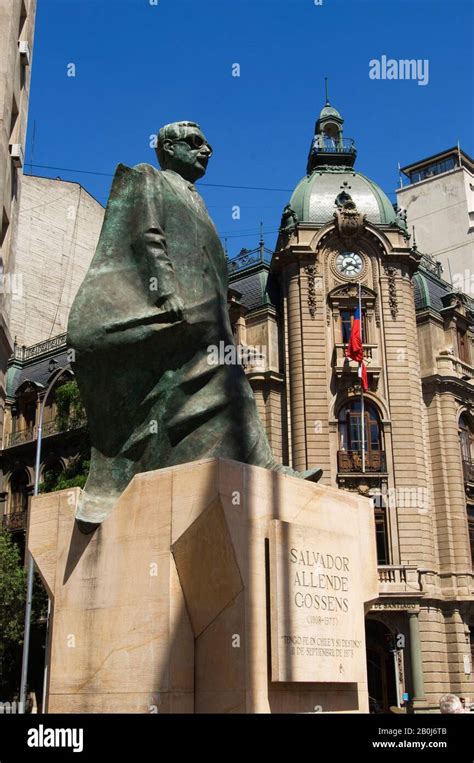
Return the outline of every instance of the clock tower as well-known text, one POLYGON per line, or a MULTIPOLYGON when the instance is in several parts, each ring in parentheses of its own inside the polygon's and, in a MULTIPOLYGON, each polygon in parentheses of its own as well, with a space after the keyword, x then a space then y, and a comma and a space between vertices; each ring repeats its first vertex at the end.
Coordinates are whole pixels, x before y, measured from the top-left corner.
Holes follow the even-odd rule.
POLYGON ((237 342, 259 347, 264 365, 247 370, 273 450, 285 462, 301 472, 316 465, 323 467, 322 482, 372 499, 379 571, 379 598, 366 617, 368 688, 376 706, 386 712, 397 703, 396 692, 408 694, 413 711, 438 710, 440 694, 452 691, 462 697, 473 697, 470 646, 474 651, 474 498, 474 354, 473 337, 474 303, 470 297, 455 291, 442 277, 440 264, 410 241, 403 212, 395 207, 378 184, 355 169, 356 150, 354 140, 343 136, 343 118, 327 101, 318 118, 311 141, 305 176, 300 180, 283 212, 276 249, 271 258, 264 246, 252 252, 245 251, 231 264, 232 308, 237 342), (360 296, 363 353, 370 387, 362 394, 357 364, 347 357, 347 347, 360 296), (398 652, 397 643, 405 643, 407 648, 398 652))
MULTIPOLYGON (((427 422, 421 389, 413 281, 421 256, 411 244, 404 217, 375 182, 355 169, 356 149, 354 140, 343 136, 343 116, 327 101, 317 120, 309 151, 306 174, 297 185, 283 216, 272 269, 281 289, 282 348, 287 412, 285 432, 290 463, 300 471, 318 463, 324 470, 323 483, 372 497, 379 564, 388 569, 407 567, 432 569, 435 562, 432 493, 426 451, 427 422), (346 358, 346 350, 361 288, 363 353, 370 383, 362 403, 358 364, 346 358)), ((416 665, 406 665, 408 686, 416 708, 425 708, 425 691, 416 665)), ((412 621, 413 659, 420 654, 418 614, 412 621)), ((368 645, 376 628, 387 628, 378 618, 368 624, 368 645)), ((403 625, 389 625, 388 630, 410 631, 408 621, 402 616, 403 625)), ((415 585, 411 602, 419 605, 421 591, 415 585)))

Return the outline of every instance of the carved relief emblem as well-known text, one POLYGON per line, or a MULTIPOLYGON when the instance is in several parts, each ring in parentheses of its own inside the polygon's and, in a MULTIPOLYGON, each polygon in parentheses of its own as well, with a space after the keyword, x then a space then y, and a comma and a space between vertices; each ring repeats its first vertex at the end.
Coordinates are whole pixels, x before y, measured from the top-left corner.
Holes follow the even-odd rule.
POLYGON ((341 237, 345 239, 351 239, 361 234, 365 225, 366 215, 359 212, 351 196, 346 191, 342 191, 336 198, 335 203, 338 208, 334 214, 338 230, 341 237))

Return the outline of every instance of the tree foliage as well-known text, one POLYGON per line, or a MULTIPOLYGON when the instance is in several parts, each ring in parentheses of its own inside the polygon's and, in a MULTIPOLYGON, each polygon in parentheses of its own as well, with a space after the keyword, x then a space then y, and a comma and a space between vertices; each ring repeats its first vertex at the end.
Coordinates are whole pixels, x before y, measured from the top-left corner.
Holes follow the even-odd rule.
POLYGON ((55 393, 55 399, 57 411, 57 420, 60 431, 65 431, 69 429, 84 425, 86 422, 85 411, 81 399, 78 386, 76 381, 73 379, 65 382, 56 388, 55 393))
MULTIPOLYGON (((81 445, 78 454, 70 461, 65 469, 50 469, 45 471, 39 492, 45 493, 77 487, 83 488, 87 479, 90 466, 90 446, 88 437, 86 433, 81 441, 81 445)), ((57 411, 56 419, 60 432, 85 426, 87 422, 77 383, 74 379, 60 385, 55 392, 55 399, 57 411)))
POLYGON ((2 640, 20 643, 23 635, 27 570, 21 566, 20 551, 8 532, 0 530, 0 632, 2 640))
MULTIPOLYGON (((27 569, 22 565, 20 551, 17 545, 8 531, 0 529, 0 700, 4 701, 11 700, 18 691, 19 687, 27 589, 27 569)), ((47 613, 48 597, 38 573, 35 571, 33 582, 32 613, 31 617, 32 635, 38 632, 40 627, 44 628, 44 623, 47 613)))

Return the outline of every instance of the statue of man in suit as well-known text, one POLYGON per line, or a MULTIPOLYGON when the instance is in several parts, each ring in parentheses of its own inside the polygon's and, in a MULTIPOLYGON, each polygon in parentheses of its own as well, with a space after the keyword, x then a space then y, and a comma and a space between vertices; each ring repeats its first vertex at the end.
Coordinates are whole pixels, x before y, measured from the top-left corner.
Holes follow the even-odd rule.
POLYGON ((212 364, 209 360, 209 347, 234 344, 227 306, 228 277, 226 259, 217 232, 194 183, 205 174, 212 149, 196 122, 177 122, 164 126, 158 134, 157 153, 161 171, 145 163, 131 168, 118 164, 113 183, 97 250, 72 307, 68 327, 68 340, 75 353, 74 369, 89 423, 92 450, 90 472, 76 515, 82 530, 89 531, 104 519, 135 474, 214 456, 232 459, 316 481, 322 475, 319 468, 300 473, 278 463, 273 456, 256 407, 254 396, 241 365, 212 364))

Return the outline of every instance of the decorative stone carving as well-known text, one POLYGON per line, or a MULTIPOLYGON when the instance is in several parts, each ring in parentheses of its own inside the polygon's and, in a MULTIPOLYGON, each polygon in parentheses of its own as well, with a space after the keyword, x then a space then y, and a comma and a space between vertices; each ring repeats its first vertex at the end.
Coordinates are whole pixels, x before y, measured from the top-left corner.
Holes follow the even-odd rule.
POLYGON ((350 195, 343 191, 336 199, 336 204, 338 208, 334 214, 339 234, 344 239, 352 239, 360 235, 363 231, 366 219, 366 215, 359 212, 354 201, 350 195))
POLYGON ((384 269, 385 273, 388 277, 389 304, 391 315, 395 320, 399 311, 398 308, 397 290, 396 283, 396 276, 397 270, 394 266, 386 265, 385 264, 384 269))
POLYGON ((312 264, 307 264, 304 269, 307 275, 308 279, 308 307, 311 318, 313 321, 315 319, 316 311, 316 295, 315 280, 315 276, 317 272, 317 266, 312 264))
POLYGON ((290 204, 287 204, 283 211, 279 230, 280 234, 283 234, 288 239, 296 232, 299 220, 296 213, 293 209, 290 204))

